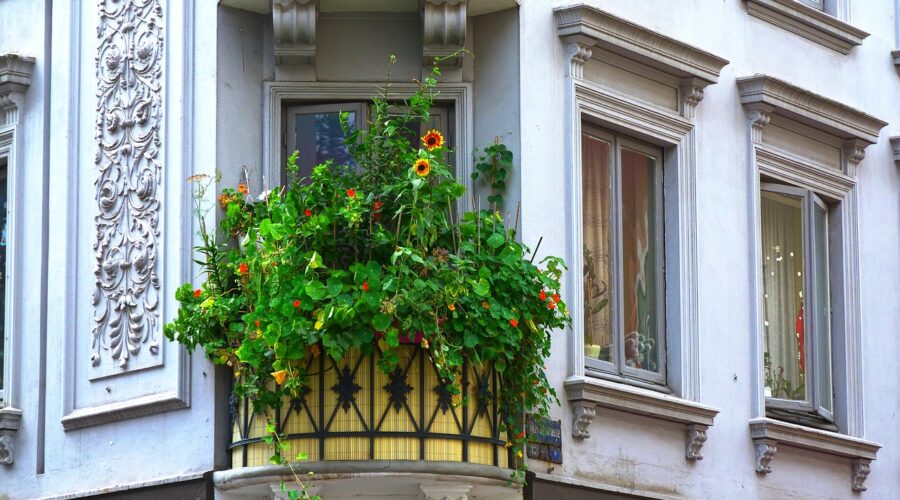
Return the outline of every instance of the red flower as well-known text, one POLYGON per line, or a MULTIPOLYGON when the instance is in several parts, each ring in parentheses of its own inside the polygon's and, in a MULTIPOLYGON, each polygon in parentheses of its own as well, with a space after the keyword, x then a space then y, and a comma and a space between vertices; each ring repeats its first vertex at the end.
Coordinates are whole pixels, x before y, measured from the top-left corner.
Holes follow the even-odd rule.
POLYGON ((362 289, 364 292, 368 292, 369 290, 369 286, 367 281, 362 284, 362 289))
POLYGON ((254 323, 256 328, 259 328, 260 326, 260 322, 261 321, 257 320, 256 319, 254 323))
POLYGON ((239 266, 239 270, 240 274, 244 274, 248 273, 248 266, 247 264, 242 262, 239 266))
POLYGON ((199 298, 202 293, 202 290, 200 289, 196 289, 194 293, 194 297, 197 298, 199 298))
POLYGON ((513 328, 517 328, 518 327, 518 323, 517 319, 511 319, 510 318, 509 323, 513 328))
POLYGON ((552 299, 553 301, 558 303, 560 301, 560 297, 558 293, 554 293, 552 296, 552 299))
POLYGON ((307 217, 311 217, 312 215, 312 211, 310 209, 306 209, 304 212, 305 216, 307 217))
POLYGON ((539 298, 541 301, 545 301, 547 297, 547 295, 545 291, 541 290, 540 295, 539 293, 539 298))
POLYGON ((299 308, 301 304, 300 300, 298 299, 293 302, 294 309, 295 308, 299 308))
POLYGON ((551 310, 556 309, 556 303, 551 301, 552 302, 548 302, 547 307, 551 310))
POLYGON ((356 195, 356 193, 354 189, 351 188, 346 191, 346 195, 350 198, 354 198, 356 195))
POLYGON ((382 207, 382 202, 376 200, 373 204, 373 209, 376 211, 380 211, 382 207))
POLYGON ((520 432, 520 433, 516 435, 516 439, 519 440, 521 440, 525 435, 526 434, 524 430, 520 432))

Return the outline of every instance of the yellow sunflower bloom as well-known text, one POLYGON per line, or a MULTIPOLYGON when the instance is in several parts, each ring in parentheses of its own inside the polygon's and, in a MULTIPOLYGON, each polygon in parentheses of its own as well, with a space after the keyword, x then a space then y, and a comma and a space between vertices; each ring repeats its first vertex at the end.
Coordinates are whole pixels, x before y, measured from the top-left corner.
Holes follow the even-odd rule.
POLYGON ((430 172, 430 163, 428 159, 422 158, 416 161, 413 168, 417 175, 421 177, 427 176, 430 172))
POLYGON ((442 147, 444 139, 442 135, 437 130, 431 129, 421 138, 423 146, 430 151, 434 149, 442 147))

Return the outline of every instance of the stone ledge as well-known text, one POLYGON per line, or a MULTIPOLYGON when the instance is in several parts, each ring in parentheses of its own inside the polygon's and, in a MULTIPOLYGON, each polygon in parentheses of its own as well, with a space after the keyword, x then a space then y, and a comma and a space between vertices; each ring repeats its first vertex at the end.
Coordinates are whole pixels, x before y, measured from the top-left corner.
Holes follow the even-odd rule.
POLYGON ((573 424, 573 437, 590 438, 589 428, 598 407, 610 409, 682 424, 686 426, 686 458, 690 460, 698 460, 703 458, 701 451, 703 444, 706 440, 706 430, 712 425, 719 410, 699 403, 621 383, 586 377, 578 377, 565 381, 566 398, 573 406, 575 417, 573 424))
POLYGON ((888 123, 857 109, 767 75, 757 74, 751 76, 738 78, 737 83, 742 105, 770 105, 773 113, 808 125, 845 140, 856 139, 869 145, 878 142, 879 131, 888 123))
POLYGON ((777 452, 777 446, 781 444, 846 458, 852 459, 851 487, 852 491, 866 491, 865 483, 871 462, 882 445, 859 438, 767 418, 756 418, 749 421, 751 439, 753 440, 756 452, 756 472, 765 474, 772 471, 770 464, 777 452))
POLYGON ((672 75, 684 78, 697 78, 708 84, 717 82, 721 69, 729 62, 715 55, 643 27, 598 9, 582 4, 559 8, 554 10, 557 33, 562 38, 572 37, 586 39, 597 46, 620 54, 661 70, 672 75))
POLYGON ((799 35, 819 44, 843 54, 848 54, 853 47, 862 44, 868 33, 828 14, 795 0, 746 0, 748 14, 799 35))

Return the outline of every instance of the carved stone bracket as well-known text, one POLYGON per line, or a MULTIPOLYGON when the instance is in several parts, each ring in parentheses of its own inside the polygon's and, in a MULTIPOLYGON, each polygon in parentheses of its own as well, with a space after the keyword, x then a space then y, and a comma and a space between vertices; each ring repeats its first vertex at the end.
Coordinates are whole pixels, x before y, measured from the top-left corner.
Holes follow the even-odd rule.
POLYGON ((708 426, 696 424, 692 424, 687 426, 686 436, 687 440, 686 445, 686 458, 689 460, 703 460, 702 447, 707 439, 707 432, 708 426))
POLYGON ((692 77, 683 79, 681 83, 680 90, 681 112, 684 117, 692 120, 695 116, 695 109, 704 96, 704 88, 710 83, 698 78, 692 77))
POLYGON ((572 431, 573 437, 580 438, 590 438, 589 426, 596 415, 596 405, 586 401, 580 401, 573 404, 574 418, 572 431))
POLYGON ((892 149, 893 158, 896 164, 900 167, 900 136, 895 136, 890 138, 892 149))
POLYGON ((316 40, 317 0, 273 0, 272 10, 274 39, 274 51, 276 64, 288 66, 309 65, 315 65, 316 40))
POLYGON ((14 463, 14 438, 19 427, 22 411, 18 409, 9 407, 0 408, 0 464, 5 465, 10 465, 14 463))
POLYGON ((579 80, 583 78, 583 71, 585 63, 592 58, 592 43, 577 37, 575 40, 565 40, 565 53, 568 64, 568 76, 579 80))
POLYGON ((98 50, 96 58, 97 94, 95 139, 99 147, 96 157, 97 175, 95 182, 97 209, 95 220, 95 279, 91 361, 94 367, 101 366, 101 352, 108 352, 120 369, 127 369, 130 357, 137 356, 146 343, 151 357, 159 354, 158 330, 160 285, 157 272, 158 260, 160 199, 157 193, 162 175, 160 154, 163 105, 162 94, 164 45, 163 40, 163 14, 160 0, 125 0, 115 4, 99 0, 98 50))
POLYGON ((18 116, 18 110, 24 99, 24 93, 31 84, 31 77, 35 61, 35 58, 3 53, 0 57, 0 125, 16 123, 18 116))
POLYGON ((754 104, 748 108, 748 117, 750 129, 751 142, 754 144, 762 144, 762 133, 765 128, 771 121, 771 113, 774 109, 770 106, 761 104, 754 104))
POLYGON ((766 474, 772 471, 770 464, 777 451, 777 441, 770 439, 761 438, 753 440, 755 449, 755 458, 756 472, 766 474))
POLYGON ((844 173, 851 176, 856 176, 860 162, 865 158, 865 149, 869 144, 859 140, 852 139, 844 142, 843 146, 844 166, 844 173))
MULTIPOLYGON (((429 68, 433 64, 435 57, 442 58, 450 56, 463 48, 466 42, 467 0, 425 0, 423 12, 423 65, 429 68)), ((450 57, 442 62, 440 66, 455 67, 460 66, 462 62, 462 54, 450 57)))
POLYGON ((420 489, 425 500, 467 500, 469 491, 474 487, 472 485, 453 483, 446 483, 448 484, 420 485, 420 489))
POLYGON ((871 460, 858 458, 853 460, 852 465, 851 487, 853 491, 861 492, 868 490, 864 484, 870 472, 870 466, 871 460))

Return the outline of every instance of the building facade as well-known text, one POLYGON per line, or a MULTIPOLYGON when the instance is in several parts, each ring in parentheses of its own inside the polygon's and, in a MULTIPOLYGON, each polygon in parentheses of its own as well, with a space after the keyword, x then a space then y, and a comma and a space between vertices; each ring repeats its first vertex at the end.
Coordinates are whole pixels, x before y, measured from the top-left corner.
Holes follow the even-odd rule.
POLYGON ((515 154, 503 210, 518 214, 521 241, 568 262, 564 297, 572 309, 572 329, 556 332, 546 372, 558 394, 544 456, 528 457, 528 482, 507 484, 508 471, 498 466, 426 461, 318 460, 300 466, 315 472, 314 489, 325 498, 896 498, 900 489, 900 306, 900 3, 895 0, 583 0, 103 0, 95 2, 0 0, 0 193, 6 205, 2 234, 4 330, 0 366, 0 498, 280 498, 284 466, 243 466, 234 453, 236 414, 227 371, 163 338, 162 325, 174 317, 176 287, 199 278, 191 253, 196 231, 188 176, 216 176, 217 188, 234 187, 247 171, 252 194, 281 184, 286 152, 323 149, 330 137, 321 124, 348 110, 364 125, 368 99, 385 77, 389 55, 397 56, 390 74, 398 100, 444 55, 432 123, 449 137, 458 178, 475 195, 460 208, 473 208, 485 194, 471 179, 473 152, 501 139, 515 154))

